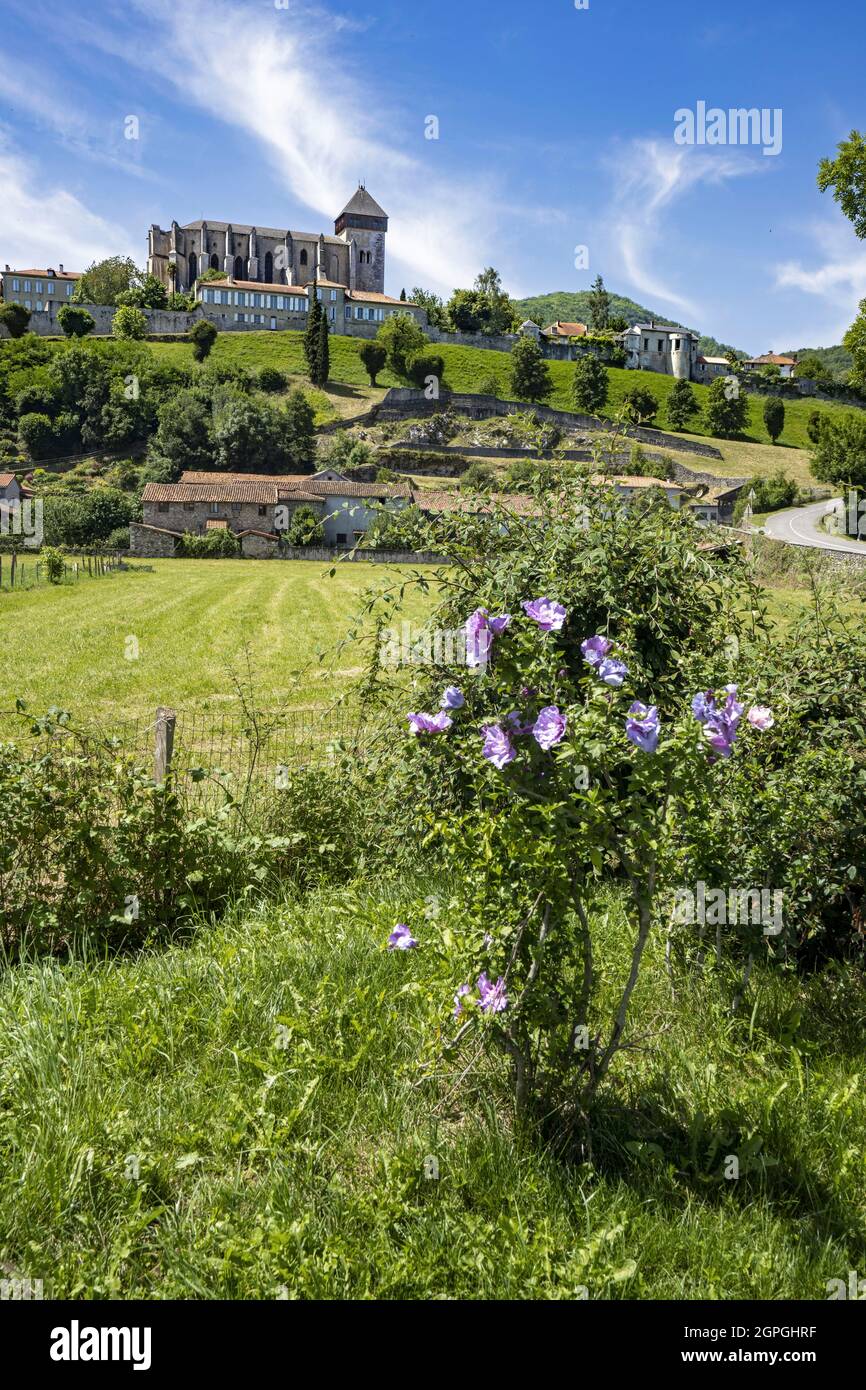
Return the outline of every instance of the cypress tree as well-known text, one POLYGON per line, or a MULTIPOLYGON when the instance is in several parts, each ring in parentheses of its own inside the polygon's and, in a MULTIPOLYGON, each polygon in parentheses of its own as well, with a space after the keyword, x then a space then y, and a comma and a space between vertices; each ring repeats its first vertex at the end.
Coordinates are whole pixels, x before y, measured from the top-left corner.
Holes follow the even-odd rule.
POLYGON ((320 342, 319 324, 323 317, 323 309, 318 297, 317 281, 315 277, 308 287, 308 316, 304 342, 304 351, 309 377, 312 383, 316 384, 318 376, 318 358, 320 342))
POLYGON ((326 314, 323 309, 319 318, 318 345, 315 384, 320 387, 324 387, 328 381, 330 372, 329 351, 329 326, 326 314))

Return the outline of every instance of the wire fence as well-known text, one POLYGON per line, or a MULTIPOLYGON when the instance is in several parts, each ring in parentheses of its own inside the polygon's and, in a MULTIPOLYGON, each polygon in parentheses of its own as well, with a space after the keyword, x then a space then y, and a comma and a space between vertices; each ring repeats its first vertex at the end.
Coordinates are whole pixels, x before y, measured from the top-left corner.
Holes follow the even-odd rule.
POLYGON ((39 559, 39 552, 13 551, 0 552, 0 591, 9 591, 17 589, 29 589, 55 583, 75 584, 83 577, 98 578, 122 568, 122 561, 118 555, 85 553, 67 557, 63 562, 62 578, 51 578, 48 565, 44 558, 39 559))
POLYGON ((363 758, 381 736, 381 730, 356 709, 340 707, 327 709, 269 711, 159 709, 150 714, 125 719, 54 726, 49 734, 40 733, 23 718, 3 717, 1 740, 32 752, 59 752, 74 739, 84 754, 115 753, 142 767, 160 783, 170 772, 176 788, 186 803, 203 808, 226 803, 226 794, 250 804, 275 790, 283 790, 294 772, 336 767, 344 757, 363 758))

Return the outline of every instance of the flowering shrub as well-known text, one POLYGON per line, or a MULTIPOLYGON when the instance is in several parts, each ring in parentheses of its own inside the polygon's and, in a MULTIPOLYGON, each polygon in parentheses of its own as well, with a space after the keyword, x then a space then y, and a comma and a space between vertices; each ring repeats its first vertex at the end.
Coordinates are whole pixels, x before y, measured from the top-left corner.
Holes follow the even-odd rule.
MULTIPOLYGON (((581 1119, 627 1040, 628 1013, 652 928, 671 930, 671 904, 679 887, 701 878, 728 886, 787 889, 782 846, 791 843, 794 811, 784 797, 809 777, 809 766, 836 767, 834 786, 849 755, 820 741, 817 722, 808 723, 809 757, 796 744, 805 727, 792 694, 793 664, 782 679, 762 616, 762 602, 743 557, 706 553, 706 533, 663 504, 643 509, 638 522, 612 493, 575 478, 568 487, 539 497, 532 520, 503 511, 433 523, 429 548, 451 556, 455 565, 440 576, 445 598, 435 618, 449 629, 465 624, 466 664, 415 672, 412 707, 440 713, 407 714, 406 687, 396 680, 389 705, 394 728, 403 726, 419 792, 436 786, 441 808, 429 818, 427 845, 440 845, 463 882, 463 926, 449 933, 448 979, 443 979, 443 1014, 455 1013, 453 1045, 474 1029, 510 1056, 518 1105, 534 1099, 561 1124, 581 1119), (601 982, 597 921, 605 882, 626 896, 632 931, 631 958, 624 979, 601 982), (442 809, 441 788, 450 788, 452 809, 442 809), (763 777, 767 793, 754 796, 763 777)), ((785 914, 785 930, 766 932, 759 921, 727 929, 723 951, 742 964, 758 949, 784 959, 798 933, 785 914)), ((702 927, 675 934, 673 953, 702 948, 702 927)), ((840 901, 832 880, 849 867, 836 842, 827 892, 840 901)), ((412 928, 423 949, 425 929, 412 928)))

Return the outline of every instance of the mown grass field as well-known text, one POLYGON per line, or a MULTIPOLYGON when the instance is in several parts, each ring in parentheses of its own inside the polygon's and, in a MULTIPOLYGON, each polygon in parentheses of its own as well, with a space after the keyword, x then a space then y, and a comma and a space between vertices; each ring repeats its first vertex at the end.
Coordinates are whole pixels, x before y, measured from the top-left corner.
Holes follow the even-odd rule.
MULTIPOLYGON (((454 910, 447 883, 425 880, 322 888, 308 898, 239 911, 218 927, 202 926, 193 942, 131 959, 19 965, 0 981, 0 1172, 0 1256, 6 1276, 44 1278, 46 1298, 827 1299, 827 1282, 863 1268, 866 1203, 863 980, 852 967, 805 978, 756 968, 746 1009, 731 1017, 732 978, 712 971, 679 978, 674 1000, 665 974, 663 932, 654 936, 637 991, 630 1029, 641 1045, 620 1055, 593 1129, 593 1167, 555 1153, 513 1124, 502 1062, 484 1060, 473 1038, 449 1061, 435 1045, 452 1034, 451 999, 435 943, 454 910), (417 928, 419 950, 389 954, 383 945, 397 920, 417 928), (441 894, 442 918, 433 926, 424 917, 432 893, 441 894), (739 1155, 739 1177, 725 1178, 725 1155, 739 1155)), ((598 952, 611 990, 628 970, 628 934, 613 900, 598 915, 598 952)))
POLYGON ((262 563, 239 561, 153 560, 97 580, 81 579, 77 585, 0 594, 6 640, 0 675, 0 709, 9 709, 19 696, 35 711, 56 705, 79 714, 93 713, 104 719, 148 715, 160 704, 181 708, 238 706, 230 671, 245 672, 244 643, 248 644, 259 707, 322 707, 342 691, 359 672, 364 657, 358 651, 332 659, 334 647, 347 633, 367 587, 384 588, 401 573, 393 567, 356 563, 338 565, 332 577, 328 565, 310 561, 262 563), (328 653, 328 661, 319 664, 318 652, 328 653))

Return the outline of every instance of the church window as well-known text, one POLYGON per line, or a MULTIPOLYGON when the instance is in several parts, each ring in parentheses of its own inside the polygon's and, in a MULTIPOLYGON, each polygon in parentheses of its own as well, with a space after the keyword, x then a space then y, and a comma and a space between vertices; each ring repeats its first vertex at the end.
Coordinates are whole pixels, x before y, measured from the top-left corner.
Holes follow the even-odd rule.
POLYGON ((215 269, 219 269, 219 263, 217 255, 215 253, 210 256, 210 268, 215 269))
POLYGON ((189 282, 191 285, 195 283, 197 276, 197 258, 195 253, 191 252, 188 258, 189 282))
POLYGON ((243 260, 240 256, 236 256, 234 263, 234 274, 236 279, 244 279, 244 265, 243 260))
POLYGON ((300 265, 306 267, 308 264, 308 254, 306 249, 302 249, 300 253, 300 265))
POLYGON ((273 283, 273 256, 270 251, 265 254, 264 269, 264 277, 266 283, 273 283))

